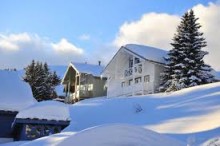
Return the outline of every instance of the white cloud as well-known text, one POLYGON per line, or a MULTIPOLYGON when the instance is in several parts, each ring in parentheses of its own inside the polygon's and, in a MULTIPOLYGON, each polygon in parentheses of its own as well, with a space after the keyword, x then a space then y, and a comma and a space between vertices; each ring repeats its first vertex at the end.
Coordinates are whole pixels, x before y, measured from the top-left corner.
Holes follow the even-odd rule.
POLYGON ((52 43, 52 46, 57 53, 67 54, 71 53, 70 54, 78 55, 82 55, 83 53, 83 49, 77 47, 69 42, 64 38, 63 38, 59 41, 61 42, 56 43, 52 43))
POLYGON ((8 68, 13 67, 18 68, 22 68, 28 64, 29 64, 32 59, 38 60, 41 61, 45 61, 50 64, 54 64, 61 65, 65 64, 66 65, 71 61, 80 61, 84 59, 84 52, 82 48, 77 47, 73 44, 68 41, 64 38, 57 42, 52 42, 49 40, 41 37, 35 34, 21 33, 19 34, 13 34, 5 35, 1 34, 0 37, 0 68, 8 68))
POLYGON ((29 35, 26 33, 23 33, 19 34, 16 35, 14 34, 7 35, 9 36, 1 35, 0 36, 0 51, 18 51, 20 48, 20 44, 28 42, 31 40, 29 35))
POLYGON ((90 35, 86 34, 81 34, 83 35, 79 36, 79 39, 82 40, 86 41, 91 39, 90 35))
POLYGON ((120 46, 129 43, 135 43, 148 45, 163 48, 170 48, 169 41, 167 40, 171 40, 176 29, 176 27, 179 22, 179 17, 174 15, 162 14, 152 13, 148 13, 150 14, 144 14, 141 19, 133 22, 127 22, 123 24, 120 28, 119 32, 117 35, 115 41, 114 39, 114 44, 119 47, 120 46))
POLYGON ((207 46, 207 50, 209 53, 210 54, 205 57, 206 62, 207 62, 215 68, 215 69, 220 71, 219 59, 220 57, 220 40, 219 42, 220 35, 220 31, 219 27, 220 21, 220 3, 217 4, 211 3, 210 2, 208 6, 200 5, 198 5, 194 7, 193 8, 197 17, 201 18, 198 20, 202 26, 201 29, 202 32, 204 32, 204 35, 206 39, 208 45, 207 46))
MULTIPOLYGON (((176 32, 176 28, 180 22, 180 16, 166 14, 156 13, 149 13, 143 15, 141 19, 133 22, 126 22, 121 26, 119 31, 113 43, 118 47, 127 43, 135 43, 148 45, 157 47, 165 49, 171 49, 170 43, 171 43, 173 37, 176 32)), ((220 5, 217 1, 217 3, 210 3, 206 6, 199 4, 193 7, 193 8, 197 17, 201 18, 199 20, 202 26, 201 31, 203 32, 208 44, 207 49, 210 54, 205 57, 206 62, 212 66, 215 70, 220 70, 219 59, 220 55, 220 40, 219 42, 220 35, 220 31, 219 27, 220 21, 220 5)))

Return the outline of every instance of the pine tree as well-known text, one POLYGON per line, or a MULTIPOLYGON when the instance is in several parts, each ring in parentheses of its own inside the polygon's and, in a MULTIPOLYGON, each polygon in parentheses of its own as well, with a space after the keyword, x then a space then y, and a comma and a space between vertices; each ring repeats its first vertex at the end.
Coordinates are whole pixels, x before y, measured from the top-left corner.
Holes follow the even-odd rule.
POLYGON ((162 86, 159 88, 163 91, 173 91, 188 87, 190 87, 203 84, 210 83, 214 81, 214 76, 210 73, 212 69, 209 65, 205 64, 203 60, 204 56, 208 54, 208 52, 202 50, 202 48, 206 47, 206 42, 204 36, 203 38, 203 33, 199 32, 201 25, 197 22, 198 18, 195 17, 193 10, 189 10, 191 11, 185 13, 182 18, 180 25, 177 28, 177 32, 174 36, 173 41, 171 44, 173 48, 169 51, 167 59, 165 57, 166 62, 165 71, 162 77, 162 86))
POLYGON ((44 100, 48 100, 56 97, 55 91, 55 87, 59 84, 60 84, 60 80, 59 78, 56 74, 56 72, 50 72, 49 68, 47 64, 48 63, 35 62, 33 59, 32 63, 25 68, 25 75, 23 78, 25 82, 28 82, 31 87, 33 95, 38 101, 44 100))
POLYGON ((33 59, 30 65, 28 65, 25 69, 24 67, 25 72, 25 76, 23 78, 25 82, 28 82, 31 87, 32 91, 34 90, 34 84, 36 80, 35 69, 35 62, 33 59))

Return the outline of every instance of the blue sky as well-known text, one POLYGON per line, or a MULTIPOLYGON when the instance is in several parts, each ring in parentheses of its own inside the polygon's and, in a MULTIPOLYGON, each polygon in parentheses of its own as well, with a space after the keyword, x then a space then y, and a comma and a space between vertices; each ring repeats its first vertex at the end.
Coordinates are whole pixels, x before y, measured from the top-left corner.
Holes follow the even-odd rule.
MULTIPOLYGON (((210 2, 217 4, 217 1, 207 0, 140 0, 91 0, 61 0, 4 0, 0 2, 0 19, 1 17, 0 29, 1 39, 11 39, 10 35, 16 35, 24 33, 29 36, 29 35, 34 39, 39 38, 44 41, 59 44, 61 39, 65 39, 67 43, 71 44, 78 48, 82 49, 86 55, 82 57, 83 59, 78 58, 72 61, 82 61, 94 57, 87 55, 93 52, 102 52, 100 48, 106 49, 107 51, 114 52, 115 50, 111 51, 112 43, 120 33, 120 28, 126 23, 130 24, 139 21, 145 14, 154 13, 159 14, 164 13, 171 16, 180 16, 189 9, 201 4, 207 8, 210 2)), ((15 63, 10 63, 5 59, 5 65, 0 65, 0 68, 17 66, 15 63)), ((18 64, 18 67, 24 66, 28 60, 18 64)), ((64 64, 69 60, 64 60, 59 64, 64 64)), ((39 57, 39 60, 47 60, 39 57)), ((53 64, 53 61, 47 61, 52 64, 53 64)), ((54 62, 55 65, 60 63, 58 62, 54 62)), ((101 61, 104 57, 100 57, 101 61)), ((110 54, 107 58, 110 59, 110 54)))
POLYGON ((119 28, 125 21, 131 21, 139 19, 144 13, 153 12, 174 14, 177 15, 182 15, 185 11, 189 9, 193 6, 199 3, 207 5, 210 0, 139 0, 91 0, 28 0, 6 0, 0 3, 0 17, 3 20, 0 24, 0 32, 16 33, 25 32, 36 33, 42 36, 46 36, 55 41, 57 41, 61 38, 64 37, 75 42, 76 43, 79 36, 83 34, 88 34, 94 37, 103 41, 109 41, 113 39, 119 28))

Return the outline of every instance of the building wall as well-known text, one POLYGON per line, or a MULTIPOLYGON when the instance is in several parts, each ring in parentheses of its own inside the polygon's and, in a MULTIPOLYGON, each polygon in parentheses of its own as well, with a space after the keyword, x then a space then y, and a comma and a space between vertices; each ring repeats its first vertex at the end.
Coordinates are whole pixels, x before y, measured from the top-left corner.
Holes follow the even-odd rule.
POLYGON ((104 87, 106 82, 106 79, 105 78, 95 77, 91 75, 87 74, 86 76, 86 74, 82 74, 80 79, 81 81, 80 87, 78 85, 78 88, 80 88, 79 96, 80 99, 90 98, 93 97, 106 96, 107 92, 106 88, 104 87))
POLYGON ((81 74, 80 79, 81 81, 80 85, 77 86, 77 93, 78 91, 77 96, 77 98, 81 99, 79 100, 86 98, 94 97, 93 92, 93 91, 88 89, 91 88, 88 86, 93 85, 93 79, 94 81, 93 77, 94 78, 92 75, 88 74, 81 74))
POLYGON ((0 111, 0 138, 11 138, 13 137, 12 133, 12 129, 11 128, 12 124, 14 121, 15 115, 16 117, 17 112, 12 112, 0 111))
POLYGON ((105 86, 106 82, 106 78, 104 78, 94 77, 93 80, 93 97, 95 97, 106 96, 107 94, 107 90, 105 86))
MULTIPOLYGON (((126 90, 130 87, 127 87, 127 89, 121 87, 121 83, 125 81, 124 74, 126 69, 127 70, 129 68, 129 64, 128 61, 130 56, 131 58, 130 54, 128 54, 124 52, 122 52, 122 50, 120 50, 121 52, 118 53, 117 55, 118 55, 111 63, 109 68, 110 68, 107 74, 109 74, 105 77, 109 78, 107 80, 106 86, 107 84, 107 96, 110 97, 121 96, 125 94, 128 94, 133 93, 131 92, 127 93, 127 91, 126 90)), ((126 87, 128 83, 126 81, 126 87)), ((131 91, 131 89, 129 90, 131 91)))
POLYGON ((163 67, 165 66, 161 65, 157 64, 156 66, 155 64, 155 82, 154 87, 156 91, 157 92, 159 88, 161 80, 161 73, 163 73, 165 68, 163 67))
POLYGON ((159 83, 159 76, 161 71, 162 71, 161 67, 156 64, 149 61, 143 60, 139 64, 133 65, 137 67, 141 64, 142 64, 142 71, 140 74, 137 70, 137 72, 132 73, 132 75, 128 76, 125 77, 124 72, 129 69, 129 64, 128 59, 129 57, 122 59, 128 61, 120 61, 120 64, 114 64, 117 66, 116 69, 115 74, 111 75, 109 79, 107 85, 108 83, 108 89, 107 93, 108 97, 127 96, 135 95, 146 94, 154 93, 159 83), (138 80, 138 83, 136 83, 136 80, 138 80), (146 79, 150 79, 148 80, 146 82, 146 79))

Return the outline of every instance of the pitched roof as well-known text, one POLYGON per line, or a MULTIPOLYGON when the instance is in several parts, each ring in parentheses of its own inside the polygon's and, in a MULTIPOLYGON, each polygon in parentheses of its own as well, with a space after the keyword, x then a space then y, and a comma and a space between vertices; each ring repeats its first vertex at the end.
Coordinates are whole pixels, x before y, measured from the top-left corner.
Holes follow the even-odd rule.
POLYGON ((100 76, 102 71, 103 71, 104 67, 99 65, 90 64, 84 63, 75 63, 71 62, 71 63, 79 73, 83 73, 92 74, 94 76, 100 76))
POLYGON ((36 101, 33 96, 32 93, 30 86, 21 79, 17 71, 10 71, 0 70, 0 110, 9 111, 20 111, 20 110, 29 106, 35 103, 36 103, 36 101))
POLYGON ((145 59, 159 63, 165 63, 164 57, 167 55, 167 51, 160 49, 152 47, 142 45, 132 44, 128 44, 122 47, 129 51, 145 59))

